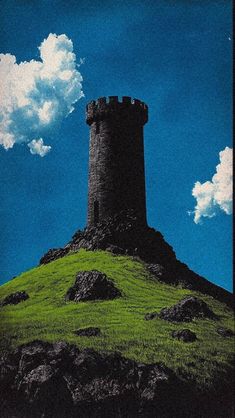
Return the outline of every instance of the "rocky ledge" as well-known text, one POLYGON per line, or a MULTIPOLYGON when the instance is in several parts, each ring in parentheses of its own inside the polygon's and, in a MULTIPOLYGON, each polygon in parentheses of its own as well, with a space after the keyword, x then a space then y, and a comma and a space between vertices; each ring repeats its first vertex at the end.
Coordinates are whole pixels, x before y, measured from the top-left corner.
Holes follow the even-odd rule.
POLYGON ((169 369, 161 364, 140 364, 134 361, 126 359, 117 353, 107 354, 88 349, 80 351, 76 347, 63 342, 52 344, 40 341, 37 341, 21 346, 3 357, 0 362, 0 389, 2 396, 0 406, 0 417, 29 418, 76 418, 113 418, 156 417, 163 418, 178 417, 182 418, 191 417, 211 417, 217 416, 229 418, 232 414, 232 394, 226 385, 220 384, 208 393, 199 393, 192 384, 187 383, 180 379, 169 369), (222 395, 223 403, 219 402, 222 395))
POLYGON ((147 226, 139 223, 136 215, 131 211, 127 211, 106 220, 94 226, 87 227, 82 231, 77 231, 73 236, 71 241, 63 248, 49 250, 40 260, 40 264, 45 264, 63 256, 72 251, 77 251, 82 248, 89 250, 107 250, 117 254, 125 254, 133 256, 138 256, 148 262, 154 261, 165 264, 169 259, 176 261, 175 254, 171 246, 164 241, 162 234, 147 226))
POLYGON ((23 302, 29 298, 29 295, 24 291, 19 291, 14 293, 13 293, 7 296, 1 301, 0 302, 0 308, 1 306, 3 307, 7 305, 16 305, 22 302, 23 302))
POLYGON ((88 227, 81 231, 76 232, 69 243, 63 248, 55 249, 51 249, 40 259, 40 264, 46 264, 57 259, 65 256, 70 252, 74 252, 80 249, 95 250, 106 250, 116 254, 124 254, 137 257, 147 263, 149 271, 158 280, 174 285, 179 285, 186 288, 196 290, 208 294, 233 307, 233 299, 231 293, 215 285, 192 271, 184 264, 177 260, 175 253, 170 245, 164 239, 161 233, 143 224, 139 224, 137 216, 131 211, 126 211, 114 217, 109 218, 93 227, 88 227))

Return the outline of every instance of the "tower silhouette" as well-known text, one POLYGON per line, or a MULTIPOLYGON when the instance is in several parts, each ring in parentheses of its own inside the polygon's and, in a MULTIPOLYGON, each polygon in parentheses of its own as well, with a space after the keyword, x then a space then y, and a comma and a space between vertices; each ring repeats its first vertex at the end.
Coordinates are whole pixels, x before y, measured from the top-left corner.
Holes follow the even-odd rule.
POLYGON ((96 101, 91 101, 86 108, 86 121, 90 128, 89 161, 89 180, 88 203, 88 226, 95 225, 109 217, 112 217, 118 214, 125 214, 125 211, 130 210, 134 212, 141 224, 146 224, 146 209, 145 186, 143 130, 144 125, 148 119, 148 106, 139 100, 128 97, 123 97, 120 103, 117 96, 110 96, 107 101, 106 98, 100 98, 96 101))

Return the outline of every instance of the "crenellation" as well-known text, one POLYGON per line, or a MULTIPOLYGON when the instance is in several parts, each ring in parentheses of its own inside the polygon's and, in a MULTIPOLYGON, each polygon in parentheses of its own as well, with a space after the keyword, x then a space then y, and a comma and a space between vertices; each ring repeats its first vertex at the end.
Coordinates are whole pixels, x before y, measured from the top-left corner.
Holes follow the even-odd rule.
POLYGON ((95 101, 91 101, 86 107, 86 121, 90 126, 93 122, 102 120, 108 117, 117 117, 127 118, 134 123, 138 124, 143 125, 147 122, 148 118, 148 108, 146 104, 138 99, 133 99, 127 96, 123 96, 119 101, 119 96, 109 96, 108 98, 104 97, 99 98, 95 101))
POLYGON ((132 101, 131 97, 127 96, 123 96, 122 99, 122 103, 129 104, 133 103, 132 102, 132 101))
POLYGON ((102 98, 98 98, 96 104, 97 102, 98 107, 100 105, 106 104, 106 97, 100 97, 102 98))
POLYGON ((108 97, 109 101, 110 104, 115 103, 119 103, 119 99, 118 96, 110 96, 108 97))

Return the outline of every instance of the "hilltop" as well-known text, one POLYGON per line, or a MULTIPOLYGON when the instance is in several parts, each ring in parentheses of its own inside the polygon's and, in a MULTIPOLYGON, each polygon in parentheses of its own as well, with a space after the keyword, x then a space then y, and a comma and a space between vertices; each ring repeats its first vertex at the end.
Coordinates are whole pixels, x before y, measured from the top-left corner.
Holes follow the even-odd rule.
MULTIPOLYGON (((125 255, 115 255, 107 251, 89 251, 81 249, 77 252, 68 254, 61 258, 23 273, 0 288, 0 300, 15 292, 22 291, 27 292, 28 299, 16 305, 6 305, 1 308, 1 332, 4 336, 1 349, 5 356, 12 350, 19 353, 17 347, 29 347, 35 341, 51 343, 62 341, 70 347, 75 347, 79 350, 90 349, 97 353, 118 353, 125 361, 130 360, 132 365, 163 365, 172 375, 181 389, 186 386, 190 391, 190 395, 180 407, 181 415, 176 407, 175 416, 211 416, 220 410, 220 416, 232 417, 231 385, 233 348, 233 337, 223 336, 217 331, 222 329, 227 330, 233 328, 233 314, 228 305, 207 294, 184 287, 180 281, 176 284, 165 283, 149 270, 149 265, 137 257, 125 255), (104 273, 120 292, 121 296, 111 300, 95 300, 76 303, 65 299, 67 291, 74 283, 78 272, 93 270, 104 273), (195 318, 189 322, 170 322, 157 316, 150 320, 146 320, 146 315, 153 312, 160 313, 160 309, 174 305, 187 296, 193 296, 206 303, 216 318, 195 318), (185 414, 184 408, 191 398, 192 406, 196 399, 207 399, 203 408, 208 408, 207 415, 185 414), (196 334, 195 341, 187 343, 172 337, 172 332, 186 328, 196 334), (92 327, 99 328, 99 335, 90 337, 78 335, 75 330, 92 327), (218 405, 218 396, 223 396, 223 402, 218 405)), ((166 386, 169 406, 172 401, 166 386)), ((88 416, 105 416, 103 415, 92 415, 94 407, 88 416)), ((158 416, 170 416, 166 412, 158 416)), ((145 416, 155 416, 150 414, 145 411, 145 416)), ((138 407, 135 414, 140 413, 138 407)), ((95 404, 100 405, 96 398, 95 404)), ((115 401, 115 395, 110 399, 115 401)))

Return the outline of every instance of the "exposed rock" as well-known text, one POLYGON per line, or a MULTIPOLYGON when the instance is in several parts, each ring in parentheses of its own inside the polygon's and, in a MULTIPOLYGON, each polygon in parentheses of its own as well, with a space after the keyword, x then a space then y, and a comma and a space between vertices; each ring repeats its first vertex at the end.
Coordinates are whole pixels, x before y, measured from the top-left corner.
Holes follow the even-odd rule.
POLYGON ((101 335, 101 331, 100 328, 96 327, 86 327, 88 328, 84 328, 76 330, 74 333, 79 336, 87 336, 85 337, 99 336, 101 335))
POLYGON ((105 249, 108 251, 112 252, 114 254, 118 254, 122 255, 126 253, 126 251, 122 248, 115 245, 110 245, 105 249))
POLYGON ((143 365, 124 358, 117 354, 101 354, 89 349, 80 351, 73 346, 62 343, 52 345, 44 342, 37 341, 20 347, 3 359, 1 364, 0 385, 5 395, 0 406, 1 416, 27 417, 72 417, 76 416, 83 417, 133 417, 140 416, 140 410, 145 416, 149 416, 149 408, 155 407, 156 413, 164 408, 167 418, 172 412, 175 397, 183 385, 171 370, 162 365, 143 365))
POLYGON ((138 216, 132 210, 126 210, 115 216, 106 219, 95 226, 86 227, 83 232, 80 231, 73 236, 72 241, 68 244, 71 250, 75 251, 81 248, 85 248, 93 250, 100 249, 121 249, 121 253, 126 252, 130 255, 137 255, 146 260, 151 260, 155 255, 154 259, 165 260, 170 257, 172 259, 176 260, 174 252, 170 246, 165 242, 160 232, 158 232, 139 222, 138 216))
POLYGON ((64 249, 53 249, 48 251, 40 260, 41 265, 54 260, 65 255, 70 251, 77 251, 81 248, 92 250, 102 249, 103 250, 108 250, 114 253, 121 254, 137 255, 146 260, 158 262, 157 260, 166 262, 169 258, 175 262, 176 258, 171 246, 164 241, 162 234, 147 226, 139 223, 138 216, 131 210, 121 211, 118 215, 106 219, 95 226, 86 227, 83 231, 77 231, 70 242, 66 245, 64 249))
POLYGON ((184 418, 195 417, 231 416, 233 401, 230 378, 227 385, 220 382, 214 389, 212 393, 198 393, 194 386, 185 383, 181 380, 168 368, 161 364, 140 364, 132 360, 126 359, 116 353, 99 353, 91 349, 81 350, 64 342, 52 344, 40 341, 36 341, 24 345, 5 355, 0 361, 0 390, 3 395, 0 404, 0 416, 7 418, 73 418, 77 417, 82 418, 156 418, 184 418), (222 404, 218 399, 223 399, 222 404))
POLYGON ((56 249, 50 249, 40 260, 40 265, 42 264, 46 264, 50 262, 65 256, 69 252, 69 248, 60 248, 56 249))
POLYGON ((178 330, 172 331, 172 337, 185 342, 194 342, 197 338, 195 333, 188 329, 181 329, 183 330, 178 330))
POLYGON ((148 264, 148 269, 150 272, 151 273, 155 275, 160 278, 163 278, 165 276, 166 270, 162 265, 158 264, 148 264))
POLYGON ((24 291, 18 291, 16 292, 11 294, 7 296, 0 302, 0 306, 13 305, 15 305, 28 299, 29 297, 29 295, 24 291))
POLYGON ((143 224, 139 223, 138 217, 132 210, 126 210, 118 215, 106 219, 94 226, 87 227, 82 231, 77 231, 70 242, 63 248, 55 249, 51 250, 41 258, 40 264, 44 264, 55 260, 66 255, 71 251, 77 251, 82 248, 89 250, 108 250, 115 254, 125 254, 138 257, 149 264, 149 270, 151 274, 156 275, 157 279, 170 284, 179 285, 185 288, 192 289, 210 295, 227 304, 233 307, 233 299, 232 294, 193 272, 184 264, 177 260, 174 252, 172 248, 164 239, 161 233, 143 224))
POLYGON ((223 337, 233 337, 235 334, 231 329, 228 329, 226 328, 221 327, 217 329, 217 333, 223 337))
POLYGON ((120 292, 114 285, 112 281, 108 279, 106 275, 100 272, 94 270, 92 271, 87 271, 79 272, 76 278, 75 284, 69 289, 66 295, 66 300, 70 300, 77 302, 81 301, 100 300, 113 299, 122 295, 120 292))
POLYGON ((171 307, 162 309, 159 314, 159 318, 173 322, 189 322, 196 318, 207 318, 215 320, 217 317, 204 301, 196 297, 192 296, 187 296, 181 300, 175 305, 171 307))
POLYGON ((158 317, 158 313, 157 312, 153 312, 151 313, 147 313, 145 316, 145 320, 150 320, 154 319, 158 317))

